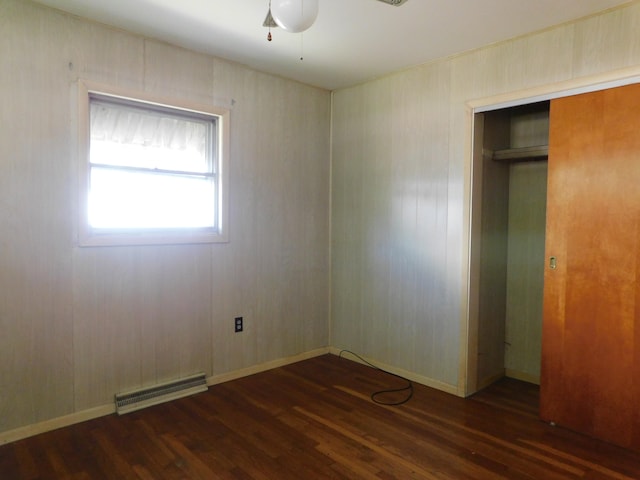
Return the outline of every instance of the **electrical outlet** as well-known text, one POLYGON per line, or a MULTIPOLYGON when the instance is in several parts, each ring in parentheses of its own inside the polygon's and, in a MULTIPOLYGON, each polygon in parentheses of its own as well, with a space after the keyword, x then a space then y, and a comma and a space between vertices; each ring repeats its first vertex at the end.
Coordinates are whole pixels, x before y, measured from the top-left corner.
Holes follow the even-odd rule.
POLYGON ((236 317, 235 320, 235 331, 236 333, 244 331, 243 330, 243 317, 236 317))

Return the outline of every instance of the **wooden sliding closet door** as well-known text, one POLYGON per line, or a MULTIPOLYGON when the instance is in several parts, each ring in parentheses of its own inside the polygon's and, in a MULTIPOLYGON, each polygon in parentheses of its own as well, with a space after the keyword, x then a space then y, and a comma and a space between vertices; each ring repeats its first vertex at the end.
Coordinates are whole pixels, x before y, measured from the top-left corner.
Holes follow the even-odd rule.
POLYGON ((633 85, 558 99, 551 102, 545 275, 543 325, 543 347, 541 371, 541 415, 543 419, 634 450, 640 450, 640 133, 640 85, 633 85))

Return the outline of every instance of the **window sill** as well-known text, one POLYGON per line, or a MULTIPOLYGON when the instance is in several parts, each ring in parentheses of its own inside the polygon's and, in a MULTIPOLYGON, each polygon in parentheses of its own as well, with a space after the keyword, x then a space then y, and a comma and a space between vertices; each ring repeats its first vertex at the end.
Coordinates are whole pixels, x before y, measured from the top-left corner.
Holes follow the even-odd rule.
POLYGON ((128 246, 161 245, 171 245, 227 243, 228 239, 226 233, 207 229, 152 230, 129 231, 98 229, 91 229, 81 234, 78 240, 78 246, 83 247, 128 246))

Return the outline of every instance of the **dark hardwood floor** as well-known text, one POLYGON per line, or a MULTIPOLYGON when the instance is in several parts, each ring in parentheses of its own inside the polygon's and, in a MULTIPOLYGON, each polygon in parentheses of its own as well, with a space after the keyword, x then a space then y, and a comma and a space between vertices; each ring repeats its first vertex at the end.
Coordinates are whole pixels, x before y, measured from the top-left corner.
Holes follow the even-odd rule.
POLYGON ((0 447, 0 478, 4 480, 23 479, 337 479, 563 479, 640 479, 640 455, 543 423, 537 419, 538 387, 507 378, 467 400, 418 385, 410 402, 400 406, 384 406, 373 403, 368 396, 375 390, 402 385, 402 381, 346 359, 328 355, 212 387, 207 392, 119 417, 113 415, 54 431, 0 447))

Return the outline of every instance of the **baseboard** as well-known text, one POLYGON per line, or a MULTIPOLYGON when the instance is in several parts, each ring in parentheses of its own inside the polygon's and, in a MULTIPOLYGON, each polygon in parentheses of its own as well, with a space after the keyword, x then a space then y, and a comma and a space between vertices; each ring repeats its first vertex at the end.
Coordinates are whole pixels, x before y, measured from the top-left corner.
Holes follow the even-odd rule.
POLYGON ((61 428, 115 413, 115 404, 109 404, 54 418, 41 422, 0 433, 0 445, 6 444, 61 428))
POLYGON ((538 385, 540 385, 540 376, 538 376, 524 372, 519 371, 515 370, 507 369, 505 371, 505 376, 511 378, 538 385))
POLYGON ((227 373, 215 375, 207 378, 207 385, 213 385, 218 384, 270 370, 309 359, 329 353, 329 347, 324 347, 319 349, 314 350, 293 356, 278 359, 238 370, 235 370, 227 373))
MULTIPOLYGON (((47 432, 97 418, 115 413, 115 403, 99 406, 18 428, 0 433, 0 445, 2 445, 47 432)), ((325 347, 296 355, 274 360, 257 365, 223 374, 207 377, 207 385, 213 385, 255 374, 329 353, 329 348, 325 347)))
MULTIPOLYGON (((458 396, 458 387, 444 382, 391 366, 386 365, 375 360, 363 357, 365 361, 369 362, 379 368, 408 379, 419 384, 458 396)), ((343 353, 342 358, 366 365, 368 365, 356 357, 347 353, 343 353)), ((329 347, 329 353, 339 356, 343 350, 332 347, 329 347)))

